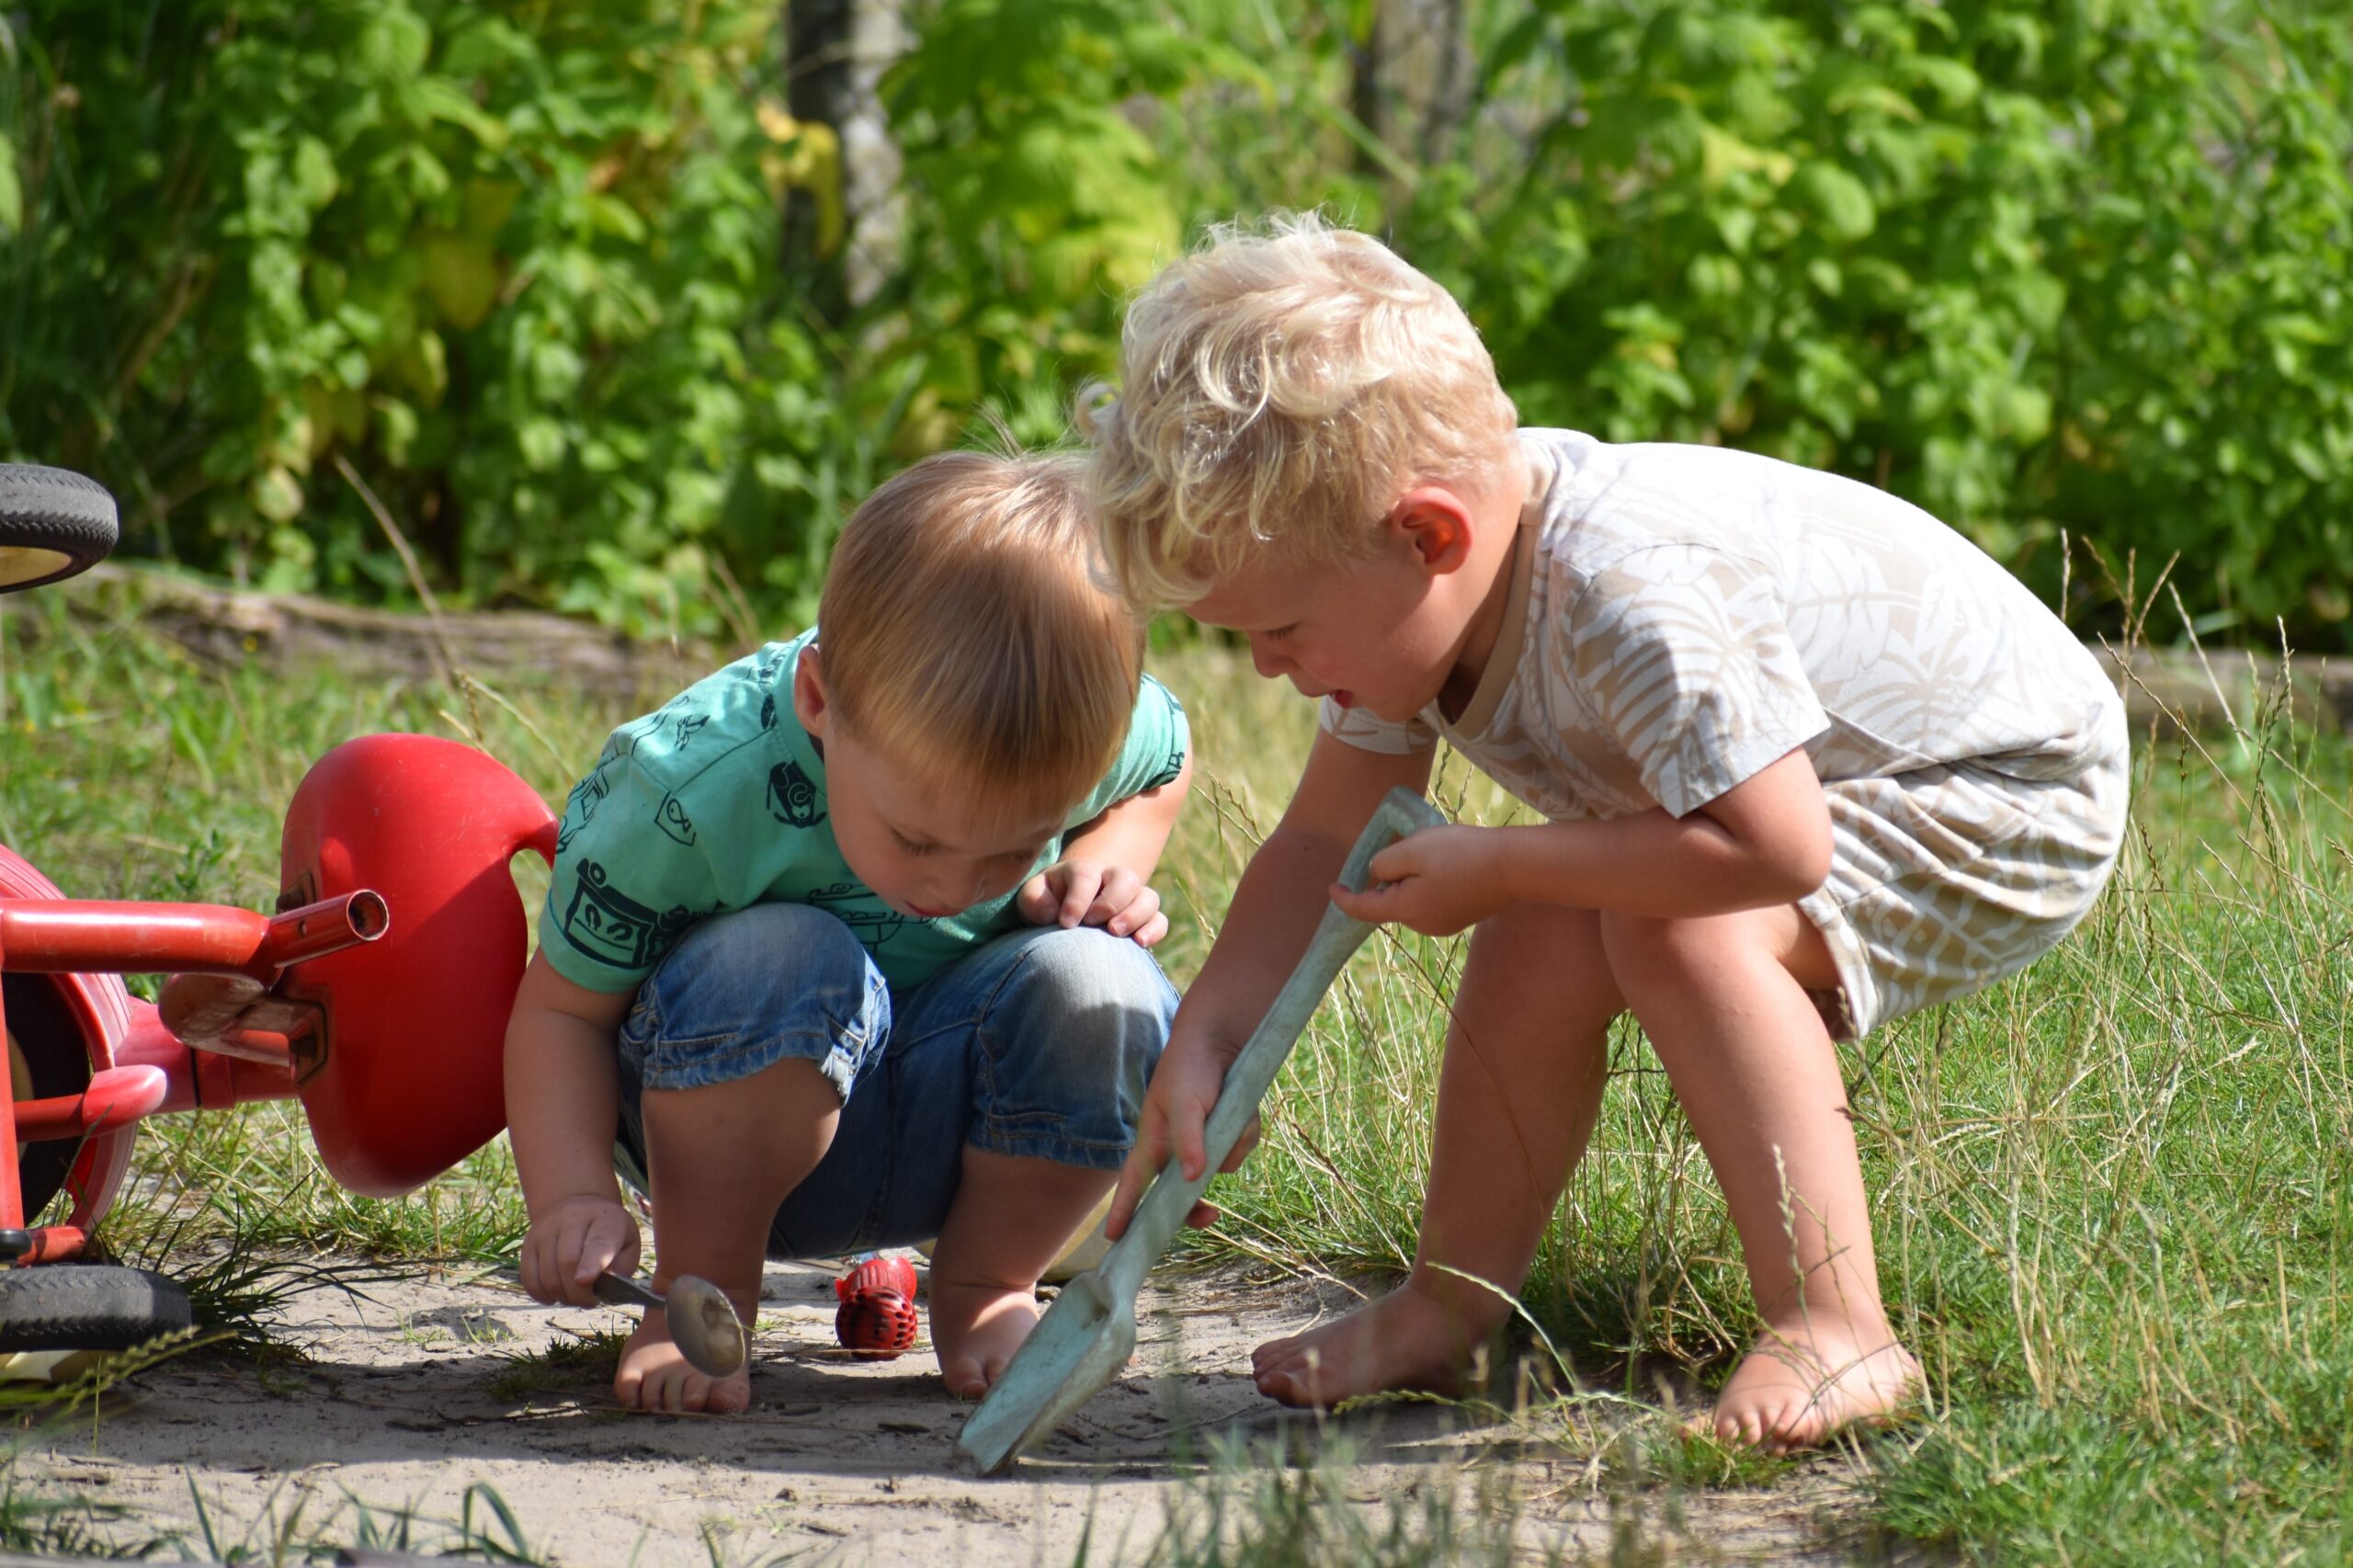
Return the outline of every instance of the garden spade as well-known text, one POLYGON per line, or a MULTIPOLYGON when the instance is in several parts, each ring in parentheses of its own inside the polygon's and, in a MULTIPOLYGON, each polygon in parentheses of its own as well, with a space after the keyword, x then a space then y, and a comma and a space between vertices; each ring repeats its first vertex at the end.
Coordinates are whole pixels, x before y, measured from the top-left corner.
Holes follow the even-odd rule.
MULTIPOLYGON (((1135 1299, 1144 1275, 1173 1240, 1211 1178, 1231 1152, 1329 985, 1373 927, 1330 906, 1294 971, 1232 1064, 1204 1130, 1205 1160, 1201 1176, 1188 1181, 1173 1157, 1165 1165, 1100 1265, 1069 1280, 962 1428, 957 1449, 982 1473, 1001 1472, 1030 1444, 1051 1432, 1116 1376, 1135 1348, 1135 1299)), ((1346 860, 1340 881, 1353 891, 1365 886, 1370 858, 1394 840, 1445 819, 1419 796, 1401 788, 1392 790, 1377 809, 1346 860)))

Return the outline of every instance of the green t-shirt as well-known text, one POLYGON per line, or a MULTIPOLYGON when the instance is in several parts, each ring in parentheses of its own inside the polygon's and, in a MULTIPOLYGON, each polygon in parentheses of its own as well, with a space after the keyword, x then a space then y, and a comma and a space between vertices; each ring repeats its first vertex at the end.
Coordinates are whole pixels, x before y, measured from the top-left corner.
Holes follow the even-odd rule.
MULTIPOLYGON (((764 902, 793 902, 823 908, 846 922, 894 988, 914 986, 983 941, 1021 925, 1010 893, 952 916, 924 920, 896 913, 855 878, 837 848, 828 819, 824 765, 791 708, 793 675, 801 650, 816 638, 814 628, 789 642, 771 643, 690 687, 655 712, 617 728, 592 772, 573 790, 565 805, 540 935, 542 949, 557 971, 585 988, 607 994, 635 989, 694 920, 764 902)), ((1064 830, 1085 824, 1113 804, 1176 778, 1188 754, 1188 728, 1181 706, 1161 683, 1145 676, 1121 752, 1108 773, 1073 812, 1064 830)), ((1029 875, 1051 864, 1062 851, 1058 834, 1029 875)))

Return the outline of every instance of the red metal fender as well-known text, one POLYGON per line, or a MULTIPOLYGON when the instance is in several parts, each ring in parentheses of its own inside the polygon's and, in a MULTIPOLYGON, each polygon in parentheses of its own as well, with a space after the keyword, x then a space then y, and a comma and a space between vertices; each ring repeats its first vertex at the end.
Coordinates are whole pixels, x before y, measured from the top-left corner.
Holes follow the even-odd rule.
MULTIPOLYGON (((114 1066, 116 1050, 130 1029, 133 1003, 119 976, 111 973, 53 973, 47 978, 63 997, 79 1029, 93 1076, 114 1066)), ((132 1150, 134 1128, 126 1126, 89 1137, 66 1177, 73 1210, 65 1223, 86 1233, 106 1211, 124 1178, 132 1150)), ((63 897, 61 891, 34 867, 6 848, 0 846, 0 898, 52 900, 63 897)))
POLYGON ((504 1129, 503 1035, 527 956, 528 922, 507 863, 527 846, 552 859, 557 822, 534 790, 483 751, 435 736, 384 734, 356 739, 330 751, 305 776, 288 812, 281 844, 281 907, 371 888, 383 895, 391 918, 381 939, 307 961, 287 971, 280 994, 322 1005, 322 1027, 292 1043, 299 1090, 322 1160, 338 1183, 364 1196, 399 1196, 448 1169, 504 1129))

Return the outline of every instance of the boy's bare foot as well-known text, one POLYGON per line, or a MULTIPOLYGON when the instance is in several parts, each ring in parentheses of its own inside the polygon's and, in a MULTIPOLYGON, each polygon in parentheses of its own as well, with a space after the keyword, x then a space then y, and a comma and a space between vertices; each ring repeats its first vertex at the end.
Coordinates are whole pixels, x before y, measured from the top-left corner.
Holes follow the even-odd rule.
POLYGON ((1883 1332, 1861 1335, 1853 1324, 1816 1314, 1811 1324, 1802 1320, 1782 1326, 1768 1326, 1719 1395, 1712 1421, 1718 1440, 1731 1446, 1760 1447, 1776 1455, 1819 1445, 1848 1426, 1880 1426, 1916 1394, 1922 1375, 1916 1358, 1883 1332))
POLYGON ((1410 1278, 1385 1297, 1307 1333, 1263 1344, 1253 1354, 1255 1382, 1263 1394, 1290 1406, 1324 1408, 1364 1394, 1400 1390, 1454 1392, 1490 1326, 1466 1321, 1461 1312, 1429 1294, 1410 1278))
POLYGON ((745 1411, 750 1405, 748 1364, 724 1379, 714 1380, 690 1367, 670 1336, 663 1310, 648 1308, 640 1325, 624 1345, 613 1386, 615 1399, 624 1407, 672 1413, 697 1412, 729 1414, 745 1411))
POLYGON ((1035 1327, 1040 1316, 1034 1286, 1012 1290, 988 1283, 961 1283, 947 1280, 936 1267, 927 1281, 933 1342, 940 1371, 949 1392, 961 1398, 976 1398, 986 1392, 1035 1327))

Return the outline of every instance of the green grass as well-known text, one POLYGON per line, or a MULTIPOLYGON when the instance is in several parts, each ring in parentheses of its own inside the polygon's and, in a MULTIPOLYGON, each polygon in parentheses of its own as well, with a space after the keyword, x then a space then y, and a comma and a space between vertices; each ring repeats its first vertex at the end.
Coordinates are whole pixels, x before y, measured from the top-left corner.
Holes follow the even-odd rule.
POLYGON ((93 1499, 83 1494, 41 1494, 31 1492, 20 1481, 12 1453, 0 1454, 0 1548, 12 1551, 42 1552, 63 1556, 105 1556, 111 1549, 127 1511, 120 1506, 93 1499))
MULTIPOLYGON (((1847 1057, 1889 1299, 1932 1379, 1932 1415, 1868 1445, 1873 1528, 1976 1560, 2131 1563, 2338 1561, 2353 1555, 2353 1098, 2347 1000, 2353 985, 2353 821, 2344 807, 2353 753, 2267 710, 2242 733, 2203 743, 2143 736, 2136 781, 2136 832, 2109 894, 2069 943, 2025 975, 1966 1003, 1889 1026, 1847 1057)), ((1232 1245, 1283 1267, 1402 1268, 1411 1256, 1443 1027, 1461 944, 1383 937, 1321 1016, 1273 1099, 1262 1153, 1222 1190, 1232 1245)), ((1621 1024, 1606 1113, 1525 1293, 1529 1309, 1588 1383, 1643 1395, 1661 1363, 1719 1377, 1755 1324, 1728 1212, 1646 1044, 1621 1024)), ((1221 837, 1197 814, 1183 852, 1200 908, 1212 908, 1294 773, 1307 728, 1265 697, 1175 677, 1199 718, 1215 781, 1234 797, 1221 837)), ((1455 762, 1438 792, 1471 820, 1505 820, 1509 807, 1455 762)))
POLYGON ((610 1386, 627 1335, 617 1329, 583 1334, 567 1330, 568 1336, 542 1349, 499 1353, 505 1365, 485 1387, 493 1398, 521 1404, 541 1392, 600 1392, 610 1386))
POLYGON ((256 1516, 236 1520, 215 1517, 218 1504, 209 1504, 193 1474, 188 1482, 194 1521, 192 1527, 139 1543, 141 1555, 163 1550, 201 1551, 204 1561, 229 1563, 306 1564, 352 1561, 347 1549, 433 1556, 499 1563, 541 1565, 551 1561, 529 1546, 524 1527, 497 1490, 481 1483, 464 1489, 454 1518, 427 1513, 414 1505, 369 1501, 339 1486, 327 1497, 301 1483, 276 1489, 256 1516))
MULTIPOLYGON (((1867 1530, 1970 1561, 2126 1563, 2325 1562, 2353 1556, 2353 1067, 2347 1040, 2353 824, 2345 808, 2353 750, 2266 710, 2242 734, 2140 747, 2133 838, 2109 894, 2076 937, 2026 975, 1966 1003, 1892 1025, 1847 1057, 1889 1300, 1931 1377, 1929 1413, 1867 1443, 1867 1530)), ((480 737, 553 801, 631 706, 524 686, 473 701, 431 686, 207 670, 138 630, 136 596, 113 586, 6 601, 0 637, 0 835, 80 896, 216 897, 261 907, 275 891, 275 821, 307 760, 349 734, 392 727, 480 737)), ((1243 1258, 1270 1273, 1398 1268, 1412 1254, 1445 1011, 1461 946, 1385 935, 1368 947, 1312 1028, 1270 1104, 1263 1151, 1218 1193, 1231 1218, 1195 1255, 1243 1258)), ((1754 1322, 1723 1201, 1639 1031, 1621 1026, 1605 1116, 1526 1292, 1526 1304, 1585 1388, 1650 1400, 1662 1368, 1705 1382, 1722 1374, 1754 1322)), ((502 1141, 409 1200, 352 1199, 320 1172, 290 1106, 155 1122, 108 1234, 126 1251, 159 1236, 388 1258, 502 1258, 523 1222, 502 1141)), ((1312 733, 1313 711, 1216 648, 1157 658, 1193 717, 1203 780, 1163 871, 1176 928, 1162 955, 1179 979, 1195 969, 1251 846, 1279 812, 1312 733)), ((1768 1485, 1779 1471, 1654 1440, 1603 1469, 1682 1485, 1768 1485)), ((1503 821, 1511 804, 1457 759, 1440 773, 1441 801, 1469 820, 1503 821)), ((1617 1440, 1574 1403, 1552 1413, 1549 1433, 1572 1449, 1617 1440)), ((1247 1510, 1276 1531, 1296 1497, 1247 1510)), ((1173 1540, 1156 1549, 1166 1562, 1211 1560, 1173 1540)))
POLYGON ((548 1561, 530 1548, 523 1526, 496 1490, 478 1483, 462 1493, 454 1518, 426 1513, 411 1505, 373 1504, 342 1489, 324 1498, 301 1483, 275 1490, 252 1517, 229 1520, 191 1474, 188 1483, 191 1523, 161 1532, 146 1527, 131 1510, 75 1493, 41 1496, 27 1490, 17 1471, 18 1451, 0 1449, 0 1549, 80 1560, 158 1558, 176 1562, 199 1552, 204 1562, 277 1565, 348 1562, 353 1548, 503 1563, 539 1564, 548 1561))
POLYGON ((1141 1552, 1124 1540, 1098 1558, 1092 1529, 1074 1555, 1074 1568, 1100 1561, 1162 1568, 1287 1568, 1290 1565, 1347 1564, 1388 1568, 1432 1562, 1505 1565, 1558 1559, 1530 1556, 1515 1539, 1522 1509, 1506 1469, 1493 1467, 1463 1473, 1441 1466, 1406 1488, 1369 1489, 1355 1478, 1345 1445, 1301 1456, 1273 1446, 1220 1445, 1202 1471, 1176 1494, 1163 1527, 1141 1552))
MULTIPOLYGON (((282 683, 251 668, 226 672, 199 665, 175 645, 142 632, 137 592, 119 585, 74 585, 79 613, 63 614, 63 594, 0 600, 0 838, 77 898, 207 899, 267 909, 278 892, 277 841, 281 814, 308 763, 347 737, 381 730, 415 730, 480 740, 555 800, 570 786, 556 755, 592 757, 612 719, 578 699, 516 692, 528 722, 495 699, 422 683, 346 681, 325 671, 282 683)), ((182 1243, 233 1234, 256 1246, 329 1250, 386 1258, 510 1256, 525 1227, 509 1154, 500 1139, 415 1198, 393 1202, 355 1198, 337 1187, 318 1162, 292 1101, 247 1106, 232 1114, 159 1119, 142 1129, 137 1204, 119 1205, 106 1237, 118 1250, 139 1252, 160 1226, 182 1243)), ((535 905, 545 874, 528 855, 515 868, 535 905)), ((154 977, 131 977, 132 990, 151 994, 154 977)))

